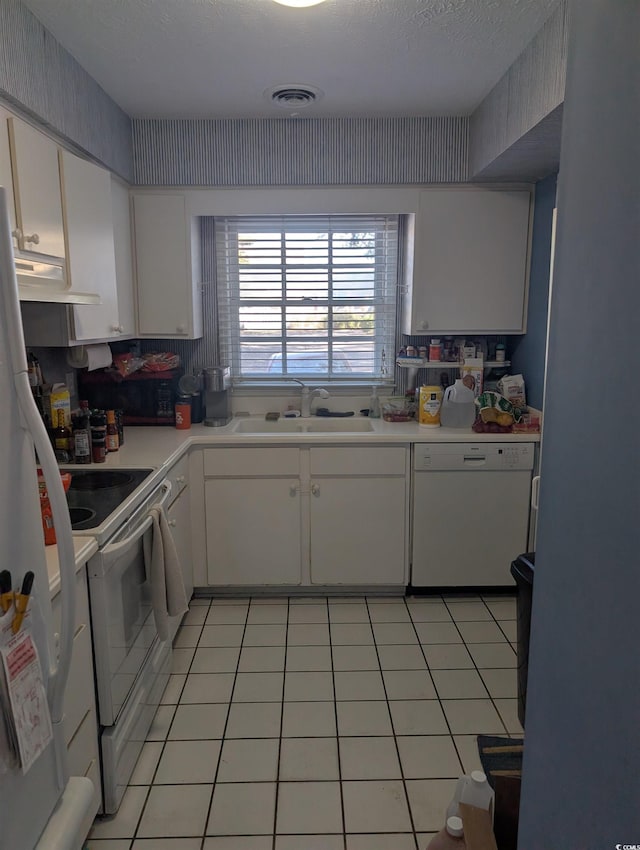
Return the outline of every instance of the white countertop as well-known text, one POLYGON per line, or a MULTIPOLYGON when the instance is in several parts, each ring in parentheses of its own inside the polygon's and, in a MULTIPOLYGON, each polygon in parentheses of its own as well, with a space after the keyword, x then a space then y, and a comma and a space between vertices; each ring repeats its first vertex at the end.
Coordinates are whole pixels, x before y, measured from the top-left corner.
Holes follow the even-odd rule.
MULTIPOLYGON (((58 549, 56 545, 45 546, 46 559, 49 582, 50 593, 52 598, 56 596, 60 590, 60 577, 58 553, 58 549)), ((78 536, 74 535, 73 539, 74 545, 76 571, 82 568, 88 560, 98 549, 98 545, 94 537, 78 536)))
MULTIPOLYGON (((156 468, 163 466, 168 467, 190 447, 246 444, 250 445, 361 444, 404 444, 418 442, 469 442, 473 443, 494 442, 540 442, 540 433, 494 434, 476 434, 471 429, 433 428, 422 426, 415 422, 401 423, 390 423, 383 420, 366 420, 373 426, 373 430, 365 432, 295 433, 234 433, 234 427, 239 420, 235 419, 228 425, 219 429, 195 424, 190 430, 178 430, 169 426, 127 426, 125 433, 125 445, 116 453, 109 453, 106 464, 109 468, 150 466, 156 468)), ((250 418, 258 423, 264 422, 264 416, 250 418)))
MULTIPOLYGON (((367 420, 373 427, 373 431, 361 432, 299 433, 235 433, 234 429, 238 421, 246 421, 249 417, 235 418, 229 425, 219 428, 196 425, 187 430, 178 430, 170 426, 127 426, 125 433, 125 443, 118 452, 108 454, 104 464, 82 466, 82 470, 101 469, 151 468, 155 471, 119 506, 101 526, 88 532, 103 542, 121 525, 162 480, 172 465, 192 448, 247 445, 257 446, 308 445, 407 445, 413 443, 483 443, 487 442, 516 443, 538 443, 541 434, 531 433, 507 434, 476 434, 471 429, 435 428, 424 427, 415 422, 403 423, 389 423, 382 420, 367 420)), ((88 554, 82 549, 76 549, 76 556, 80 551, 86 559, 97 550, 97 543, 83 533, 76 540, 91 540, 96 548, 88 554)), ((265 416, 250 417, 259 427, 265 416)), ((68 470, 73 473, 72 465, 68 470)))

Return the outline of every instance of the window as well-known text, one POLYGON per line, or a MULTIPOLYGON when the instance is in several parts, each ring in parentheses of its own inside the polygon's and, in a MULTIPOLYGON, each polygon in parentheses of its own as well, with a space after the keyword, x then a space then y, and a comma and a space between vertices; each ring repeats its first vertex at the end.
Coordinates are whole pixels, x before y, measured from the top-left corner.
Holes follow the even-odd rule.
POLYGON ((218 322, 222 358, 231 365, 235 383, 271 382, 291 378, 352 383, 392 382, 393 376, 398 240, 398 216, 373 215, 339 216, 276 216, 216 218, 218 322))

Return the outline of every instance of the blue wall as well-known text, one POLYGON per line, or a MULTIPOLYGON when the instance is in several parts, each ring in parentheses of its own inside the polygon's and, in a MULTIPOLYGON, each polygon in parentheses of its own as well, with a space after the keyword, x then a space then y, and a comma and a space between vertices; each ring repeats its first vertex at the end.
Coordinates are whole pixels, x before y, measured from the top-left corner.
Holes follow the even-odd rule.
POLYGON ((640 120, 640 4, 615 0, 571 0, 569 50, 558 190, 556 250, 550 315, 549 352, 533 601, 519 841, 519 850, 603 850, 638 843, 640 834, 640 634, 638 630, 640 589, 640 443, 638 439, 640 404, 636 386, 638 319, 640 315, 640 171, 638 167, 638 128, 640 120), (604 334, 615 344, 599 344, 604 334))
POLYGON ((557 175, 553 174, 538 183, 536 187, 528 309, 527 332, 525 336, 517 339, 516 346, 511 356, 512 364, 511 372, 515 374, 522 373, 525 377, 528 404, 541 410, 543 399, 548 308, 552 215, 555 204, 557 175))

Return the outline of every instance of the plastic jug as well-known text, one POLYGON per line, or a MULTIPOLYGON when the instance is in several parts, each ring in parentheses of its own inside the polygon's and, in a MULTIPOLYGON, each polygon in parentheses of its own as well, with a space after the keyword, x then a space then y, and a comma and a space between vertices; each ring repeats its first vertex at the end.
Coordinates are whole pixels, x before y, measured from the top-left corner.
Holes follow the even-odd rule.
POLYGON ((445 390, 441 411, 441 423, 443 427, 462 428, 468 428, 472 426, 476 416, 476 408, 473 390, 464 385, 462 379, 456 379, 455 384, 445 390))
POLYGON ((435 835, 427 846, 426 850, 465 850, 466 846, 463 834, 463 824, 461 818, 454 816, 448 818, 445 827, 435 835))
POLYGON ((462 802, 490 812, 492 820, 494 812, 494 792, 488 782, 486 775, 481 771, 472 771, 470 775, 461 777, 457 783, 453 798, 447 809, 447 819, 453 816, 460 816, 459 803, 462 802))

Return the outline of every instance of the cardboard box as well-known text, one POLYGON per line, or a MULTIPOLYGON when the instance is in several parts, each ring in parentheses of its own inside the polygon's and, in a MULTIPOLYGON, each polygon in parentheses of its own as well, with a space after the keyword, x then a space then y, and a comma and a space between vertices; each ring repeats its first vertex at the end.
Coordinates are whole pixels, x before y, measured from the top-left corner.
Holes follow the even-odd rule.
POLYGON ((464 837, 466 850, 498 850, 494 834, 491 816, 490 812, 461 802, 459 803, 460 815, 463 821, 464 837))
POLYGON ((53 384, 49 392, 45 397, 44 402, 44 410, 49 414, 52 427, 58 426, 58 410, 63 410, 65 423, 66 426, 71 426, 71 416, 70 393, 65 384, 53 384))

